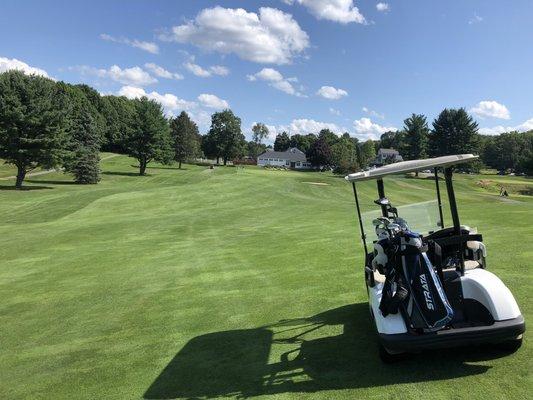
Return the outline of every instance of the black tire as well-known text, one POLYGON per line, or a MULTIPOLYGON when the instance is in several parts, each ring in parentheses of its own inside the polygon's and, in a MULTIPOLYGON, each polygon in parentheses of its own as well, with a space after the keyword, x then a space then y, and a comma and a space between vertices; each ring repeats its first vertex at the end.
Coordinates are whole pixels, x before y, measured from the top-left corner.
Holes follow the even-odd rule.
POLYGON ((393 354, 389 353, 385 347, 381 344, 379 344, 379 356, 382 362, 386 364, 389 364, 397 362, 405 358, 406 354, 407 353, 401 353, 393 354))
POLYGON ((499 343, 496 345, 498 349, 508 352, 514 353, 515 352, 521 347, 522 343, 522 338, 518 339, 513 339, 509 340, 499 343))

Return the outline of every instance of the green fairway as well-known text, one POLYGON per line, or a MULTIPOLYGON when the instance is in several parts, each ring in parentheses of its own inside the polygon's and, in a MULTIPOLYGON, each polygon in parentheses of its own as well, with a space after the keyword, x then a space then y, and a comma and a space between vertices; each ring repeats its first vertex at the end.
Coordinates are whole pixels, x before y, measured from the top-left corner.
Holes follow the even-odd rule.
MULTIPOLYGON (((14 180, 0 180, 0 393, 2 399, 142 399, 237 397, 384 399, 398 398, 459 399, 528 399, 533 391, 531 374, 533 351, 527 331, 522 349, 511 355, 493 350, 460 349, 417 354, 398 364, 387 365, 380 363, 363 280, 362 254, 350 184, 332 174, 225 167, 209 168, 190 165, 179 171, 176 166, 148 165, 147 176, 139 177, 135 161, 122 155, 102 160, 102 182, 87 186, 72 184, 70 177, 58 172, 27 178, 25 191, 10 190, 14 180)), ((507 183, 506 177, 494 176, 456 175, 456 191, 462 223, 477 227, 488 247, 488 267, 507 284, 515 296, 527 323, 533 320, 531 297, 533 246, 533 197, 513 194, 509 199, 499 198, 494 187, 485 188, 476 183, 485 178, 507 183)), ((433 199, 433 180, 397 177, 386 182, 387 196, 396 204, 433 199)), ((374 182, 364 182, 359 189, 365 202, 376 197, 374 182)), ((511 183, 525 188, 532 181, 514 176, 511 183)), ((9 176, 7 167, 0 174, 9 176)))

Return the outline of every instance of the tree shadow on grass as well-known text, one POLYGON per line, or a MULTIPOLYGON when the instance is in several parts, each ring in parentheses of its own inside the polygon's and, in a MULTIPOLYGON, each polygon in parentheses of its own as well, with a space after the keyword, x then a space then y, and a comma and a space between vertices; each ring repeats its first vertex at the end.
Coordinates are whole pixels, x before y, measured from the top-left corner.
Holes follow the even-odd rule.
POLYGON ((29 183, 39 183, 43 184, 62 185, 78 185, 78 183, 73 181, 61 180, 42 180, 26 179, 25 181, 29 183))
POLYGON ((491 366, 471 365, 466 362, 494 358, 504 355, 491 350, 465 349, 434 351, 411 356, 399 364, 392 365, 384 364, 379 360, 375 333, 368 312, 368 304, 361 303, 336 308, 311 317, 285 320, 264 327, 210 333, 193 338, 177 353, 143 395, 147 399, 198 398, 211 398, 227 396, 248 397, 285 393, 312 393, 329 390, 377 387, 403 383, 435 381, 485 373, 491 366), (342 334, 316 338, 322 328, 331 330, 331 326, 339 326, 343 328, 342 334), (276 361, 268 361, 272 354, 281 354, 276 361))
POLYGON ((185 171, 189 169, 187 168, 182 166, 182 168, 166 166, 155 167, 149 166, 148 165, 147 169, 164 170, 170 170, 185 171))
MULTIPOLYGON (((109 171, 104 171, 103 170, 102 175, 117 176, 141 177, 143 176, 139 174, 139 172, 129 172, 109 171)), ((145 174, 144 176, 150 176, 150 174, 145 174)))
POLYGON ((8 186, 0 185, 0 191, 28 191, 39 190, 50 189, 54 189, 51 187, 47 186, 35 185, 27 186, 23 186, 19 189, 18 189, 13 185, 8 186))

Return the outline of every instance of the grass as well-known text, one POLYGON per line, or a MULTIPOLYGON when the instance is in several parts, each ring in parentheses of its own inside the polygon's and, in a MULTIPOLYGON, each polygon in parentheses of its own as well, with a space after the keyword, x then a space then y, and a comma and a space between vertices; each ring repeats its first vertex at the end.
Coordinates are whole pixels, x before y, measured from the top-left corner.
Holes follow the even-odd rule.
MULTIPOLYGON (((368 314, 351 186, 329 174, 261 170, 253 167, 209 169, 188 164, 181 170, 151 166, 146 177, 135 176, 134 160, 120 156, 103 160, 103 181, 95 186, 73 185, 69 176, 58 172, 29 178, 27 191, 0 190, 0 391, 5 399, 87 399, 254 397, 293 398, 412 398, 527 399, 532 391, 531 369, 532 349, 527 333, 522 349, 510 355, 490 349, 464 349, 422 353, 394 366, 384 365, 378 360, 375 335, 368 314)), ((512 290, 528 322, 533 316, 531 301, 531 247, 533 198, 513 194, 509 201, 476 184, 483 176, 457 175, 456 189, 462 220, 482 232, 489 250, 488 265, 512 290)), ((434 181, 398 177, 385 184, 389 198, 397 204, 431 199, 434 181)), ((377 195, 369 182, 358 188, 366 204, 377 195)), ((14 182, 0 181, 1 190, 14 182)))

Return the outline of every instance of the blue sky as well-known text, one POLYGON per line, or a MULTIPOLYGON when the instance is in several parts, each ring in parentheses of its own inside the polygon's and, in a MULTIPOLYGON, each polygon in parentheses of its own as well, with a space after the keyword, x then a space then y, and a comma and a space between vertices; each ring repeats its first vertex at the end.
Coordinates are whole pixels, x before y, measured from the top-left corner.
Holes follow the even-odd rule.
POLYGON ((18 68, 45 74, 60 80, 89 83, 103 93, 121 94, 133 97, 145 94, 162 102, 169 115, 185 109, 195 118, 203 132, 208 130, 210 113, 228 106, 243 120, 243 132, 248 134, 254 122, 265 122, 274 132, 286 129, 291 133, 309 133, 326 126, 339 132, 347 131, 361 139, 376 138, 387 129, 401 128, 405 118, 413 112, 426 114, 430 121, 445 107, 465 107, 473 114, 486 135, 510 129, 533 129, 533 2, 529 0, 498 1, 494 0, 393 0, 381 1, 359 0, 185 1, 42 1, 4 0, 0 6, 0 70, 18 68))

